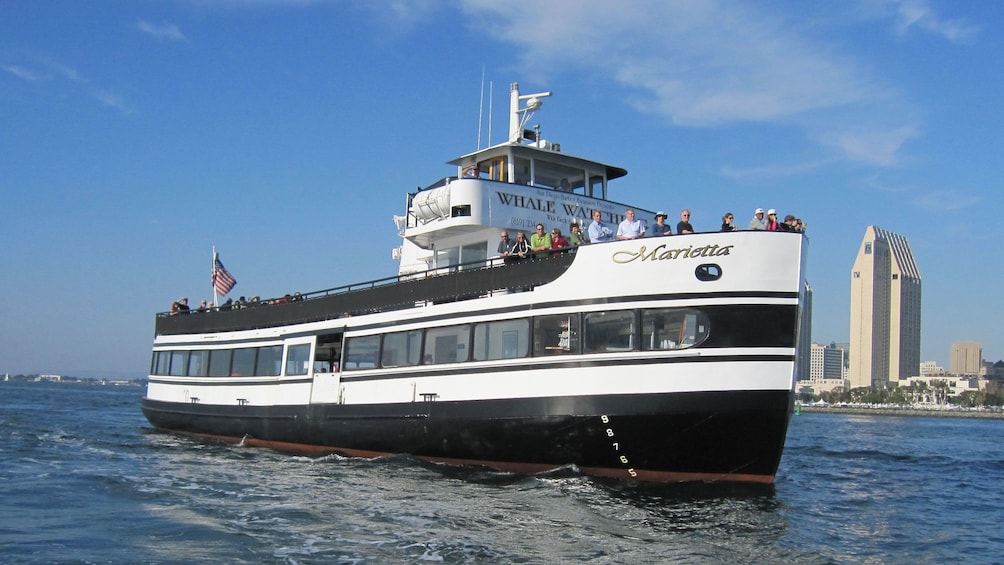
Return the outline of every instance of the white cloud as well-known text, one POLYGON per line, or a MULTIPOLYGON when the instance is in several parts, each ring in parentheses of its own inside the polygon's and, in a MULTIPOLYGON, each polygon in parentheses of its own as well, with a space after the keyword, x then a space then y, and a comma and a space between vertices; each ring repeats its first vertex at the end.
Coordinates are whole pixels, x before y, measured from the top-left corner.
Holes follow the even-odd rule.
POLYGON ((861 55, 841 45, 846 39, 839 26, 848 25, 839 7, 816 6, 817 17, 796 17, 772 5, 731 0, 619 0, 554 0, 544 3, 516 0, 501 4, 492 0, 466 0, 463 5, 471 21, 493 23, 480 29, 520 48, 524 72, 584 72, 613 79, 627 88, 630 102, 641 112, 652 114, 678 125, 693 127, 716 127, 748 122, 768 123, 802 129, 809 138, 817 140, 826 151, 836 151, 842 159, 884 167, 895 165, 904 143, 918 134, 908 106, 888 82, 860 61, 861 55), (841 123, 870 123, 873 131, 835 134, 841 123))
POLYGON ((94 97, 100 102, 106 106, 119 110, 122 114, 127 116, 132 115, 135 111, 132 107, 127 104, 122 97, 112 92, 103 90, 95 90, 93 93, 94 97))
POLYGON ((2 67, 4 70, 23 80, 30 82, 36 82, 48 79, 49 75, 42 74, 14 65, 7 65, 2 67))
POLYGON ((912 126, 904 126, 892 129, 850 132, 844 132, 835 134, 830 141, 851 160, 886 167, 898 166, 900 160, 898 156, 900 150, 906 141, 919 135, 918 131, 912 126))
POLYGON ((895 20, 897 32, 903 35, 907 34, 913 27, 951 41, 963 43, 972 41, 979 32, 979 27, 960 19, 947 20, 940 18, 925 0, 894 0, 895 20))
POLYGON ((956 190, 941 190, 939 191, 931 191, 919 197, 915 202, 917 206, 923 209, 933 211, 956 211, 977 205, 982 201, 979 196, 965 194, 956 190))
POLYGON ((141 19, 136 22, 136 28, 140 31, 158 39, 165 39, 173 41, 179 41, 183 42, 187 41, 187 37, 180 31, 178 27, 172 24, 165 23, 159 26, 150 23, 141 19))
POLYGON ((835 159, 824 159, 815 161, 798 163, 767 165, 752 167, 738 167, 727 165, 721 168, 720 173, 725 177, 740 181, 761 180, 800 175, 809 173, 839 161, 835 159))

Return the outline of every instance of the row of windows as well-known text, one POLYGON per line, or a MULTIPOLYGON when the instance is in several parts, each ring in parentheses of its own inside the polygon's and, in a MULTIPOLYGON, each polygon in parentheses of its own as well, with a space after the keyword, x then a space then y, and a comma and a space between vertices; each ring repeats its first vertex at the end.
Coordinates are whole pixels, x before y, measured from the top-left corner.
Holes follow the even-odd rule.
POLYGON ((346 341, 345 370, 400 367, 433 364, 575 354, 632 351, 672 350, 691 347, 704 341, 709 334, 708 318, 703 312, 690 309, 640 309, 538 316, 531 318, 458 325, 350 338, 346 341))
MULTIPOLYGON (((153 354, 151 375, 215 377, 238 376, 279 376, 282 363, 283 346, 279 345, 230 349, 167 351, 155 351, 153 354)), ((289 345, 286 362, 286 375, 307 375, 310 358, 310 344, 289 345)))
MULTIPOLYGON (((437 364, 604 352, 675 350, 695 346, 706 340, 709 334, 709 318, 703 311, 689 309, 641 309, 553 315, 413 330, 350 338, 346 341, 343 368, 347 370, 415 366, 423 364, 437 364)), ((287 346, 284 361, 282 345, 204 350, 154 351, 150 373, 156 375, 205 377, 307 375, 312 364, 317 365, 317 359, 312 360, 310 343, 287 346)), ((338 359, 324 359, 332 368, 338 359)), ((337 350, 330 353, 337 358, 337 350)))

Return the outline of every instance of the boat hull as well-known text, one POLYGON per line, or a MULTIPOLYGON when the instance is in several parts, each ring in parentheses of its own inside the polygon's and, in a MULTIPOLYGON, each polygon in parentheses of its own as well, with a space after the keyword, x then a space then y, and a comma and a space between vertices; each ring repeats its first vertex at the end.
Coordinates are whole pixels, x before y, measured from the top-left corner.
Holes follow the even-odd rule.
POLYGON ((392 454, 408 454, 434 462, 478 466, 507 472, 530 473, 541 472, 572 464, 585 474, 648 481, 703 481, 772 482, 781 457, 793 399, 789 390, 745 390, 527 398, 448 402, 428 401, 375 405, 225 406, 175 403, 143 399, 142 412, 157 429, 270 447, 288 452, 322 455, 331 453, 369 457, 392 454))

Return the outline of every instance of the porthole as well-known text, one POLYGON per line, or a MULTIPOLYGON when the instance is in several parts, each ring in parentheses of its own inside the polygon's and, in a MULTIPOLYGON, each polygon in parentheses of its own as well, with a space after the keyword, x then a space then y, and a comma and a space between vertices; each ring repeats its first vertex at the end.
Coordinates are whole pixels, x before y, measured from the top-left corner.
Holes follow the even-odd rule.
POLYGON ((715 281, 720 279, 722 275, 722 270, 720 266, 716 264, 700 264, 695 270, 695 275, 698 280, 705 282, 715 281))

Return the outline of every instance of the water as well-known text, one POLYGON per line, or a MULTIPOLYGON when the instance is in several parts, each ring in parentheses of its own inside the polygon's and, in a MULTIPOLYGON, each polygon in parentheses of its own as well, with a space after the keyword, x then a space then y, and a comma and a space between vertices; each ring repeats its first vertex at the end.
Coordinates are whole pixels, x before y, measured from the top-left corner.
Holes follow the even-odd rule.
POLYGON ((258 448, 208 444, 153 432, 137 408, 143 388, 55 383, 0 383, 0 562, 9 563, 541 563, 867 563, 1002 562, 1004 553, 1004 443, 1004 421, 806 414, 794 417, 775 487, 722 485, 630 485, 580 476, 573 468, 533 478, 434 466, 404 456, 375 460, 293 457, 258 448))

